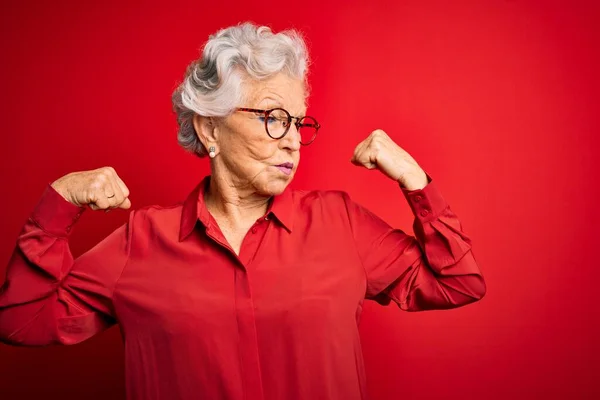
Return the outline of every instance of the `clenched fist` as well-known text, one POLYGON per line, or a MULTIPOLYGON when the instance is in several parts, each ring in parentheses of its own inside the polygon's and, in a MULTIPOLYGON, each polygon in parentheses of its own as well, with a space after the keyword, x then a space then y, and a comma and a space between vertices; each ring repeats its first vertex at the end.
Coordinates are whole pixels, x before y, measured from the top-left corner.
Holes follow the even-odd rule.
POLYGON ((384 131, 379 129, 374 131, 363 141, 356 146, 351 162, 356 165, 371 169, 377 168, 387 176, 409 190, 421 189, 427 185, 428 181, 426 173, 410 155, 393 141, 384 131))
POLYGON ((102 209, 109 211, 110 209, 119 208, 127 209, 131 207, 131 201, 128 199, 129 191, 127 187, 112 167, 104 167, 95 170, 70 173, 56 180, 51 185, 62 197, 69 202, 80 207, 87 205, 94 210, 98 210, 102 209))

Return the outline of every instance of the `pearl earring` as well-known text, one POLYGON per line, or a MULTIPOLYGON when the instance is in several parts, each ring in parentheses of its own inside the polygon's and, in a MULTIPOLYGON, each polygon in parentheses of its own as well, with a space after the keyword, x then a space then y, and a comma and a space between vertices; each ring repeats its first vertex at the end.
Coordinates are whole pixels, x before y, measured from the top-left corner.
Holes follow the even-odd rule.
POLYGON ((210 158, 214 158, 216 155, 215 149, 216 150, 214 146, 211 146, 209 149, 209 156, 210 158))

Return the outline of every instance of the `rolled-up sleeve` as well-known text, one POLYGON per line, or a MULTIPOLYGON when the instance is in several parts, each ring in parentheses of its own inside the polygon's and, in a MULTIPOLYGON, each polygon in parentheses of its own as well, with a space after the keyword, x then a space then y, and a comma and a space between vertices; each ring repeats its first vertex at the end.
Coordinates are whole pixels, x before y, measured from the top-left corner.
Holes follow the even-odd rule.
POLYGON ((464 231, 460 222, 441 194, 432 178, 428 175, 428 183, 423 189, 413 190, 401 189, 414 215, 413 231, 415 236, 409 235, 400 229, 394 229, 370 211, 346 198, 346 205, 356 247, 366 273, 367 283, 366 297, 385 305, 393 301, 403 310, 414 311, 455 308, 477 301, 485 295, 486 287, 482 274, 473 254, 471 240, 464 231))
POLYGON ((69 203, 48 184, 36 207, 19 234, 16 245, 6 271, 6 278, 0 290, 0 340, 8 344, 35 346, 78 343, 108 328, 116 322, 112 301, 114 287, 127 261, 130 230, 130 223, 124 224, 91 249, 76 259, 72 256, 68 241, 71 231, 85 209, 69 203))

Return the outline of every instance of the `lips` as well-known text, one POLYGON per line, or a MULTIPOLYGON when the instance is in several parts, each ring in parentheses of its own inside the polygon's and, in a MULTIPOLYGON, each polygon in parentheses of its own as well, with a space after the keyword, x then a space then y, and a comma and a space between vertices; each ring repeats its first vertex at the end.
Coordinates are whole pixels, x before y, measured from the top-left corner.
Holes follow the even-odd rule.
POLYGON ((282 172, 287 175, 290 175, 292 171, 293 167, 293 163, 287 162, 288 163, 284 163, 274 166, 277 168, 282 172))

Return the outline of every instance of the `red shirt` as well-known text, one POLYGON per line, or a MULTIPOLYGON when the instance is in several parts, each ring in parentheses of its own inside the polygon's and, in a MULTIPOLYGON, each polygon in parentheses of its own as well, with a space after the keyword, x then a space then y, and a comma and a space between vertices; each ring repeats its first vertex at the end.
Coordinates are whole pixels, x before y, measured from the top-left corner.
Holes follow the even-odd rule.
POLYGON ((421 190, 402 190, 415 216, 413 228, 416 238, 392 227, 339 191, 287 191, 273 198, 266 215, 255 222, 243 241, 239 257, 233 252, 206 207, 201 194, 209 178, 200 183, 183 203, 169 207, 152 206, 130 212, 129 221, 74 261, 67 242, 72 227, 85 209, 68 203, 49 185, 21 233, 0 294, 0 340, 15 345, 75 344, 119 322, 125 346, 127 399, 149 400, 236 399, 257 400, 367 399, 367 391, 358 327, 363 301, 370 298, 384 304, 394 301, 402 310, 413 311, 458 307, 478 300, 485 294, 485 284, 471 250, 471 244, 460 223, 428 175, 429 184, 421 190))

